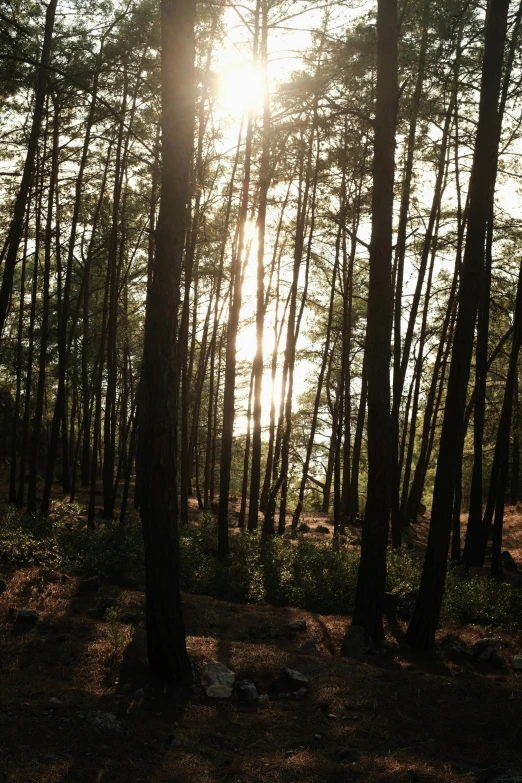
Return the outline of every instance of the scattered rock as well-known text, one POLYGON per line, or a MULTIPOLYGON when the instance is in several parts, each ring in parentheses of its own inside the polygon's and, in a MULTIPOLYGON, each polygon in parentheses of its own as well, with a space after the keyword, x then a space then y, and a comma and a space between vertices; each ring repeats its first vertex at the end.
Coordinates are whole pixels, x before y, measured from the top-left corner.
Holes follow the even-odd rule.
POLYGON ((362 626, 351 625, 347 630, 341 648, 341 656, 351 658, 360 658, 374 648, 374 642, 362 626))
POLYGON ((100 730, 105 729, 118 732, 122 732, 122 725, 113 713, 102 711, 93 711, 86 714, 86 720, 100 730))
POLYGON ((145 694, 143 688, 140 688, 135 691, 135 697, 138 699, 143 699, 145 694))
POLYGON ((316 651, 317 649, 316 642, 314 638, 315 637, 309 637, 304 641, 300 647, 301 650, 306 651, 316 651))
POLYGON ((309 533, 311 530, 310 526, 308 524, 304 523, 303 523, 299 525, 298 530, 299 532, 304 533, 309 533))
POLYGON ((7 589, 7 584, 5 580, 1 579, 0 580, 0 595, 2 595, 7 589))
POLYGON ((315 531, 316 533, 325 534, 330 534, 330 528, 327 527, 323 525, 320 525, 316 526, 315 531))
POLYGON ((258 703, 266 703, 269 699, 269 698, 268 694, 264 693, 266 694, 260 694, 259 696, 258 703))
POLYGON ((320 741, 322 739, 322 735, 319 734, 315 734, 314 737, 317 741, 320 741))
POLYGON ((298 690, 294 692, 294 697, 299 700, 301 700, 307 697, 308 693, 308 688, 304 687, 298 689, 298 690))
POLYGON ((100 585, 98 576, 93 576, 79 582, 78 587, 78 591, 83 593, 88 592, 96 592, 100 589, 100 585))
POLYGON ((501 557, 502 565, 503 569, 509 572, 517 572, 518 568, 517 564, 509 551, 506 550, 502 552, 501 557))
POLYGON ((520 655, 514 657, 513 662, 513 667, 515 671, 522 671, 522 656, 520 655))
POLYGON ((305 619, 301 619, 288 623, 287 629, 292 632, 304 632, 307 628, 307 623, 305 619))
POLYGON ((482 662, 490 660, 493 654, 497 652, 500 645, 500 639, 493 637, 481 639, 474 643, 471 652, 474 660, 482 662))
POLYGON ((245 680, 236 682, 236 691, 239 701, 245 704, 252 705, 256 704, 259 699, 259 694, 255 685, 251 681, 245 680))
POLYGON ((280 670, 280 679, 295 691, 308 686, 309 682, 308 678, 303 674, 291 667, 285 666, 280 670))
POLYGON ((232 694, 235 681, 235 674, 223 664, 219 663, 213 663, 206 665, 202 672, 201 679, 202 683, 205 688, 206 695, 212 698, 229 698, 232 694))
POLYGON ((65 703, 56 697, 51 697, 49 700, 50 703, 56 704, 60 705, 65 703))
POLYGON ((16 611, 16 621, 26 623, 36 623, 39 618, 38 612, 36 610, 28 608, 23 608, 16 611))

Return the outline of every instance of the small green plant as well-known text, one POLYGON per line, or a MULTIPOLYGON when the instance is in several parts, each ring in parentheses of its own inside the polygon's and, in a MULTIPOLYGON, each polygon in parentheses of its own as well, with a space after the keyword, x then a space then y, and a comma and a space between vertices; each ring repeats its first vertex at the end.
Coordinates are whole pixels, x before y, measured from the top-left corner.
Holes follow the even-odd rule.
POLYGON ((106 634, 112 648, 111 662, 115 659, 117 655, 122 648, 126 640, 125 636, 120 623, 120 610, 116 607, 108 607, 104 614, 104 619, 107 624, 106 634))

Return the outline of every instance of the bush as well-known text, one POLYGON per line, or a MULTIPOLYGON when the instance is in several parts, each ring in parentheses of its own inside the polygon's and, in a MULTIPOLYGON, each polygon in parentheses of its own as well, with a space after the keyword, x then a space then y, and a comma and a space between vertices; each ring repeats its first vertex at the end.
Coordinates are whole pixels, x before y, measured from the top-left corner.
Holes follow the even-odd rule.
MULTIPOLYGON (((299 536, 296 540, 286 536, 264 536, 244 530, 230 537, 230 552, 224 563, 216 560, 217 534, 215 519, 205 513, 198 524, 180 530, 181 586, 185 592, 210 595, 229 601, 257 603, 265 601, 277 605, 289 605, 324 613, 347 613, 353 608, 359 560, 359 550, 347 548, 345 539, 319 541, 299 536)), ((129 513, 126 523, 108 522, 91 531, 80 523, 80 507, 62 504, 53 520, 35 515, 25 516, 11 507, 7 508, 0 523, 0 561, 20 566, 40 565, 53 569, 69 569, 81 574, 98 574, 108 580, 144 582, 144 557, 140 522, 136 512, 129 513)), ((522 629, 522 590, 509 583, 478 576, 468 577, 460 568, 449 568, 441 617, 444 624, 499 626, 522 629)), ((421 564, 406 551, 388 552, 387 589, 412 602, 420 581, 421 564)))

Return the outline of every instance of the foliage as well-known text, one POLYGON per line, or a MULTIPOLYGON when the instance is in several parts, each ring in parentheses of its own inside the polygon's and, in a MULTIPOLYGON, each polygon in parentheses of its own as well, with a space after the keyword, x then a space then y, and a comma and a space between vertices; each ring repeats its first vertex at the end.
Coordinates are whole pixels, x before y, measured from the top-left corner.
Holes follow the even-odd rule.
MULTIPOLYGON (((289 605, 323 613, 348 613, 353 605, 360 551, 348 545, 345 539, 318 541, 300 535, 297 540, 287 536, 264 536, 243 531, 231 536, 229 557, 223 562, 216 559, 217 537, 215 523, 210 514, 204 514, 199 523, 182 529, 180 537, 182 591, 209 595, 228 601, 252 603, 266 602, 280 606, 289 605)), ((53 569, 69 569, 81 574, 98 574, 108 580, 140 585, 144 580, 144 570, 141 529, 137 515, 130 512, 126 524, 112 523, 101 524, 96 530, 76 526, 71 529, 70 515, 76 507, 62 508, 54 520, 35 515, 25 516, 8 506, 0 523, 0 562, 21 566, 41 565, 53 569)), ((497 626, 522 630, 522 590, 510 583, 476 575, 469 577, 462 569, 453 567, 448 572, 442 615, 442 624, 497 626)), ((388 555, 387 589, 412 603, 419 584, 421 569, 420 561, 408 551, 390 551, 388 555)), ((110 637, 112 627, 119 619, 108 609, 108 637, 113 645, 117 640, 110 637)))

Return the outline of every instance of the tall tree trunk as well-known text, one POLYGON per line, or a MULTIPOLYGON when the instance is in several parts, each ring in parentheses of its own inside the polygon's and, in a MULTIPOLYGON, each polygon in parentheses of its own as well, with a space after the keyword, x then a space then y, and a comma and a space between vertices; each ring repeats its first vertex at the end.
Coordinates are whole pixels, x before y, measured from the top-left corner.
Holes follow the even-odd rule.
POLYGON ((264 276, 265 234, 268 192, 270 184, 270 111, 268 73, 268 0, 262 0, 261 5, 262 18, 261 29, 261 57, 263 69, 264 92, 262 153, 260 163, 260 180, 257 231, 258 246, 257 251, 257 289, 256 312, 256 352, 254 360, 254 388, 251 477, 248 522, 250 532, 258 527, 261 470, 261 436, 263 365, 264 357, 263 350, 265 311, 264 276))
MULTIPOLYGON (((9 487, 9 502, 12 503, 16 502, 16 469, 18 450, 18 432, 21 398, 22 374, 22 355, 25 300, 25 291, 26 269, 28 245, 28 238, 30 219, 30 208, 31 198, 29 193, 24 240, 20 288, 20 298, 17 339, 16 368, 16 385, 15 402, 12 431, 10 476, 9 487)), ((35 198, 35 208, 38 209, 38 200, 35 198)))
POLYGON ((292 526, 295 530, 298 525, 303 506, 304 496, 309 470, 318 418, 319 410, 323 388, 324 378, 328 362, 331 337, 332 323, 336 288, 335 284, 338 272, 339 253, 336 253, 332 274, 332 279, 329 308, 327 320, 325 343, 322 353, 322 360, 318 379, 311 424, 310 431, 304 463, 297 504, 293 515, 292 526))
POLYGON ((351 486, 350 495, 351 506, 350 511, 350 518, 353 519, 359 511, 359 480, 360 462, 366 411, 368 380, 368 369, 365 349, 363 361, 361 383, 361 390, 357 420, 354 441, 352 460, 351 486))
MULTIPOLYGON (((29 339, 26 377, 24 395, 24 412, 22 441, 20 459, 20 475, 16 501, 17 508, 21 509, 24 503, 26 470, 29 442, 32 382, 34 353, 35 347, 35 333, 36 311, 38 288, 38 276, 43 192, 44 166, 42 165, 39 179, 35 192, 35 246, 34 244, 31 302, 28 339, 29 339)), ((43 158, 45 158, 45 142, 44 145, 44 153, 43 158)), ((38 159, 36 168, 38 172, 38 159)))
MULTIPOLYGON (((59 356, 58 379, 58 387, 53 417, 47 461, 46 477, 41 506, 41 511, 44 515, 48 513, 56 458, 60 423, 65 434, 67 429, 62 426, 65 419, 66 397, 67 345, 70 294, 73 264, 85 169, 88 157, 92 127, 95 115, 99 74, 98 67, 93 77, 92 96, 86 126, 84 141, 75 188, 75 197, 72 217, 65 273, 65 278, 61 310, 59 317, 58 352, 59 356)), ((69 472, 67 463, 68 457, 62 447, 64 466, 64 492, 70 492, 69 472)), ((88 288, 83 282, 88 296, 88 288)), ((63 437, 63 447, 67 437, 63 437)))
POLYGON ((139 406, 139 438, 136 469, 140 474, 140 494, 146 568, 146 623, 149 664, 153 675, 164 681, 173 682, 191 679, 191 664, 187 653, 180 597, 176 445, 177 441, 176 370, 177 317, 182 259, 185 244, 187 211, 190 194, 189 182, 193 143, 194 110, 195 0, 161 0, 162 65, 162 181, 153 279, 149 295, 139 406))
POLYGON ((512 431, 513 435, 511 479, 510 484, 509 496, 511 504, 517 504, 519 497, 520 454, 519 429, 519 410, 518 379, 518 373, 516 374, 514 387, 513 414, 512 431))
POLYGON ((372 214, 372 236, 370 246, 370 275, 366 343, 368 370, 368 484, 365 523, 363 527, 361 555, 353 619, 353 624, 363 626, 377 644, 383 639, 382 619, 386 574, 386 555, 391 497, 390 466, 392 458, 389 379, 392 319, 392 287, 391 272, 394 182, 395 166, 395 130, 398 92, 397 81, 397 48, 398 26, 396 0, 379 0, 377 15, 377 71, 373 175, 372 214))
MULTIPOLYGON (((218 558, 223 559, 227 556, 229 547, 228 524, 228 499, 229 495, 233 440, 236 372, 236 344, 242 298, 242 277, 241 273, 246 247, 246 234, 249 199, 253 128, 253 113, 250 109, 248 119, 245 146, 244 176, 239 218, 239 238, 238 247, 232 262, 233 287, 231 296, 226 345, 224 394, 220 470, 220 486, 218 520, 218 558)), ((254 64, 257 59, 260 0, 257 0, 255 16, 254 45, 254 64)))
POLYGON ((209 390, 208 396, 209 402, 207 414, 207 435, 204 474, 204 509, 208 510, 210 502, 214 495, 214 486, 211 480, 211 468, 214 464, 212 457, 213 447, 215 443, 214 409, 214 381, 216 349, 220 328, 219 315, 219 308, 225 255, 228 244, 228 237, 230 220, 234 191, 234 187, 240 151, 243 126, 243 119, 240 128, 232 172, 229 187, 225 216, 216 284, 216 295, 213 326, 210 349, 209 390))
POLYGON ((418 599, 406 638, 411 646, 418 649, 429 649, 433 647, 441 609, 447 565, 456 477, 458 470, 458 446, 461 441, 476 317, 482 295, 485 266, 485 243, 489 204, 494 190, 496 166, 495 162, 498 150, 498 107, 509 4, 509 0, 498 0, 489 7, 483 65, 479 115, 471 181, 467 238, 463 261, 458 310, 436 472, 429 536, 418 599))
MULTIPOLYGON (((402 345, 401 330, 403 313, 402 308, 402 297, 404 278, 404 266, 406 251, 407 229, 410 205, 414 158, 417 133, 417 126, 424 83, 428 42, 428 28, 430 17, 430 0, 424 0, 422 20, 422 30, 416 80, 412 100, 404 177, 402 187, 401 201, 394 267, 394 286, 395 290, 394 305, 393 338, 393 385, 391 426, 392 430, 392 502, 391 518, 392 530, 392 543, 396 548, 401 542, 401 531, 399 509, 399 491, 401 475, 399 469, 399 419, 404 381, 402 369, 402 345)), ((418 274, 421 279, 422 264, 418 274)))
POLYGON ((30 449, 30 470, 27 509, 28 513, 35 513, 37 500, 38 459, 43 416, 46 372, 48 356, 50 289, 52 242, 53 226, 52 228, 54 195, 57 181, 58 170, 59 130, 59 108, 55 102, 53 115, 52 146, 48 192, 46 225, 44 249, 44 262, 43 293, 38 381, 36 403, 30 449))

